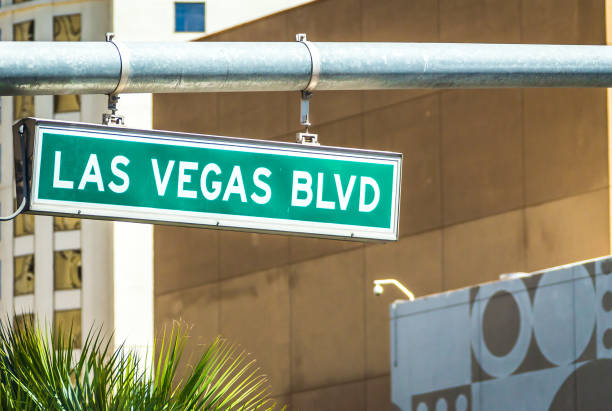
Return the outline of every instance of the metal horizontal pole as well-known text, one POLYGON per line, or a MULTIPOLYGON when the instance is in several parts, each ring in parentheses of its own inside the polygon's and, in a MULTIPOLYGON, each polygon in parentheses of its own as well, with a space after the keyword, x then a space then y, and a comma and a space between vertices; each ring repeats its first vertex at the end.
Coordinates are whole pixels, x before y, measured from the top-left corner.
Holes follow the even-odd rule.
MULTIPOLYGON (((218 92, 231 91, 295 91, 304 89, 309 83, 313 64, 309 50, 304 44, 297 42, 275 43, 232 43, 210 42, 174 43, 123 43, 120 48, 109 42, 0 42, 0 95, 89 94, 111 94, 118 86, 123 64, 124 86, 122 93, 218 92)), ((605 46, 407 43, 313 43, 320 57, 320 73, 316 90, 355 90, 429 88, 549 87, 612 87, 612 47, 605 46)))

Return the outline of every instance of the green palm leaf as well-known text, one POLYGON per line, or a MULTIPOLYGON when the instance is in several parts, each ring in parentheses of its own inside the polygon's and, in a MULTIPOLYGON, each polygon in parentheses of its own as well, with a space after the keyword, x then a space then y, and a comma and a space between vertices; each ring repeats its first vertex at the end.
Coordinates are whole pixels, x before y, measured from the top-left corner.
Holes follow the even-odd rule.
POLYGON ((64 410, 68 411, 89 410, 99 411, 148 410, 272 410, 277 405, 271 400, 266 378, 244 352, 240 352, 225 340, 218 338, 203 352, 186 377, 179 379, 178 374, 187 336, 177 324, 163 337, 154 350, 157 354, 151 365, 141 361, 138 355, 121 346, 113 351, 111 346, 112 336, 102 335, 101 330, 90 329, 80 352, 73 347, 72 330, 47 333, 30 320, 13 328, 0 321, 0 410, 64 410))

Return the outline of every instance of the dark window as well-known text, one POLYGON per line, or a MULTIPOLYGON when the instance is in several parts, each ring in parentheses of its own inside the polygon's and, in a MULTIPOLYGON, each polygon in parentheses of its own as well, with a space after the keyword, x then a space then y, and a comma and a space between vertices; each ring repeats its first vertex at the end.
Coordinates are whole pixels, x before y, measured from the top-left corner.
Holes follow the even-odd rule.
MULTIPOLYGON (((80 14, 74 14, 70 15, 66 15, 54 16, 53 21, 53 41, 81 41, 81 35, 82 27, 80 14)), ((81 107, 80 95, 56 95, 54 98, 54 113, 76 112, 80 111, 81 107)))
POLYGON ((175 32, 205 32, 205 3, 183 2, 177 2, 175 5, 175 32))

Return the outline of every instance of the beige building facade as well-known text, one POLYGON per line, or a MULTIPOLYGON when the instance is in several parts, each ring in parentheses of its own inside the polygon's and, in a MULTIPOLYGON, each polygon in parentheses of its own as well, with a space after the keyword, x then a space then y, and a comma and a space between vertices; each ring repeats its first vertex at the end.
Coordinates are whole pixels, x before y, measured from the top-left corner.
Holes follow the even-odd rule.
MULTIPOLYGON (((12 319, 16 325, 33 317, 42 324, 68 329, 72 325, 75 331, 75 346, 80 347, 91 327, 104 326, 113 333, 116 342, 143 353, 151 353, 154 335, 153 318, 153 229, 152 225, 28 215, 21 214, 12 222, 3 223, 0 227, 0 317, 12 319)), ((103 41, 107 32, 114 32, 119 41, 186 41, 278 11, 304 3, 308 0, 265 0, 246 4, 240 0, 121 0, 0 0, 0 41, 103 41), (197 28, 181 26, 177 15, 183 6, 198 6, 200 11, 190 16, 201 18, 201 25, 197 28)), ((107 98, 103 95, 64 96, 0 96, 0 209, 3 215, 10 215, 15 208, 13 176, 12 125, 18 119, 29 116, 72 122, 100 123, 102 114, 107 108, 107 98)), ((119 109, 129 127, 148 129, 152 127, 152 94, 121 95, 119 109)))
MULTIPOLYGON (((384 244, 351 242, 160 226, 154 228, 155 316, 156 333, 178 318, 193 324, 190 351, 220 334, 250 351, 270 377, 274 395, 297 410, 389 410, 389 303, 403 296, 388 287, 380 298, 372 294, 372 280, 385 277, 398 278, 419 297, 496 279, 506 272, 531 271, 610 254, 610 144, 607 96, 605 89, 503 89, 497 90, 432 90, 315 92, 310 104, 313 127, 322 144, 403 152, 404 157, 399 242, 384 244)), ((311 41, 357 41, 606 44, 606 5, 604 1, 436 0, 401 1, 321 0, 201 39, 205 41, 292 41, 297 33, 306 33, 311 41)), ((299 93, 213 93, 153 96, 153 124, 156 129, 289 141, 299 132, 299 93)))

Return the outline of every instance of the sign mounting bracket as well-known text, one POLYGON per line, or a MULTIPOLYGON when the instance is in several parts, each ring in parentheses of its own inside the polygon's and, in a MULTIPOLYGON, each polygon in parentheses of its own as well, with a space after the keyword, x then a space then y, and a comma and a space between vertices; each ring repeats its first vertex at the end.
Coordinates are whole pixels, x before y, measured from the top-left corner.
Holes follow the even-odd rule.
POLYGON ((113 44, 116 48, 120 58, 121 66, 120 79, 115 89, 108 96, 108 100, 107 107, 110 113, 103 113, 102 118, 102 124, 109 126, 125 126, 125 117, 117 114, 117 106, 119 98, 120 98, 118 94, 123 91, 128 81, 129 75, 129 55, 122 44, 114 40, 115 34, 113 33, 106 33, 106 41, 113 44))
POLYGON ((305 144, 319 145, 318 135, 314 133, 310 133, 309 128, 311 126, 309 110, 310 104, 310 99, 312 96, 312 92, 318 84, 321 66, 320 55, 315 45, 307 40, 306 34, 302 33, 296 35, 296 41, 304 44, 307 48, 311 57, 311 76, 309 82, 304 90, 301 91, 300 116, 300 124, 305 127, 305 132, 296 133, 296 140, 298 143, 305 144))

